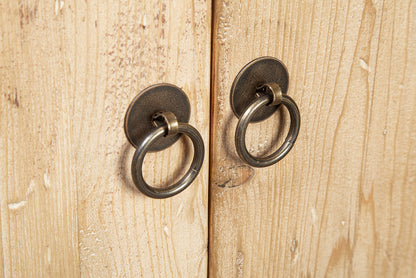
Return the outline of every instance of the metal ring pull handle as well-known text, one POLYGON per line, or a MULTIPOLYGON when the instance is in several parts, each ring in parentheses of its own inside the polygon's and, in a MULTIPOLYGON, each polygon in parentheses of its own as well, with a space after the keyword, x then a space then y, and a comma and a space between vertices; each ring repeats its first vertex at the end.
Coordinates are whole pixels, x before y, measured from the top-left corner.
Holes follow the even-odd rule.
POLYGON ((300 114, 297 106, 293 99, 288 96, 283 94, 277 84, 273 82, 273 84, 264 85, 268 87, 267 91, 271 91, 273 93, 261 96, 248 106, 241 116, 237 125, 235 136, 235 141, 237 152, 241 159, 242 159, 250 165, 256 167, 266 167, 274 164, 284 158, 291 149, 298 135, 300 127, 300 114), (256 112, 269 105, 278 105, 282 104, 286 106, 289 112, 291 120, 290 128, 284 143, 273 153, 265 157, 255 157, 249 153, 246 146, 245 137, 246 131, 248 126, 256 112))
POLYGON ((155 129, 149 133, 135 151, 132 162, 131 170, 134 183, 141 192, 150 197, 159 199, 173 196, 181 192, 189 186, 197 176, 203 163, 204 155, 204 146, 202 138, 198 131, 190 125, 185 123, 178 123, 173 113, 169 112, 160 112, 157 116, 162 116, 167 124, 155 129), (194 157, 190 167, 186 174, 176 183, 166 188, 156 188, 149 185, 144 180, 142 172, 143 162, 146 154, 149 150, 149 147, 159 139, 164 136, 175 135, 176 133, 185 134, 191 139, 194 147, 194 157))
POLYGON ((189 102, 186 96, 180 88, 170 84, 159 84, 150 87, 141 92, 133 101, 128 108, 125 119, 125 133, 131 144, 136 147, 131 166, 131 172, 134 183, 139 190, 144 194, 150 197, 159 199, 171 197, 185 190, 196 178, 202 166, 204 158, 204 145, 203 140, 199 132, 193 127, 186 122, 189 120, 190 109, 189 102), (161 188, 152 187, 144 180, 142 168, 145 157, 148 151, 158 151, 166 148, 173 144, 183 133, 191 139, 194 149, 194 156, 190 167, 184 176, 174 184, 167 187, 161 188))
POLYGON ((235 141, 237 152, 240 158, 251 166, 258 167, 266 167, 276 163, 285 157, 292 148, 297 138, 300 128, 300 113, 295 101, 286 94, 289 80, 288 72, 284 64, 278 59, 271 57, 260 57, 247 64, 239 73, 235 79, 231 91, 231 105, 235 115, 239 118, 235 135, 235 141), (249 123, 262 121, 272 115, 282 103, 289 111, 291 121, 289 131, 283 144, 273 153, 264 157, 256 157, 250 154, 247 148, 245 140, 246 132, 249 123))

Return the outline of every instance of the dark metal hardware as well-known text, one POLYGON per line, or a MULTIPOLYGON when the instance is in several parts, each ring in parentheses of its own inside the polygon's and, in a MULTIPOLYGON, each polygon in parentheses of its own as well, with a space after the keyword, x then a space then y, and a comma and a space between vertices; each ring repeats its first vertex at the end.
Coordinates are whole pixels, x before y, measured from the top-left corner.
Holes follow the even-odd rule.
POLYGON ((291 149, 297 138, 300 127, 300 113, 295 101, 286 94, 288 88, 289 76, 286 68, 282 62, 275 58, 271 57, 262 57, 252 61, 241 70, 234 81, 231 91, 231 105, 235 115, 239 118, 235 135, 235 141, 237 152, 240 158, 250 165, 256 167, 266 167, 274 164, 281 160, 291 149), (245 141, 245 135, 249 122, 257 122, 267 118, 276 111, 282 103, 288 109, 291 120, 289 131, 283 144, 273 153, 265 157, 255 157, 248 152, 245 141))
POLYGON ((203 140, 200 134, 195 128, 188 124, 190 113, 190 106, 189 101, 185 93, 179 88, 173 85, 164 83, 151 86, 144 90, 135 97, 126 112, 124 128, 126 136, 130 142, 136 149, 133 157, 131 169, 133 180, 136 186, 141 192, 150 197, 159 199, 171 197, 183 191, 192 183, 199 173, 203 163, 204 155, 204 145, 203 140), (160 151, 172 145, 182 134, 186 134, 192 141, 194 148, 194 158, 188 171, 179 181, 174 184, 164 188, 158 188, 148 185, 143 178, 142 169, 143 163, 145 156, 148 151, 160 151))

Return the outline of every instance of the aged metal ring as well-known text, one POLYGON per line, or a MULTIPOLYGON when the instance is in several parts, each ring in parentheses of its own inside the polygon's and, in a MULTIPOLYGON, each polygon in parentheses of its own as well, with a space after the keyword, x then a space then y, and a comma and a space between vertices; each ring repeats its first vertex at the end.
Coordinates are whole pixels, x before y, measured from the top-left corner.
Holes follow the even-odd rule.
POLYGON ((190 167, 186 174, 176 183, 165 188, 156 188, 147 184, 144 179, 142 169, 144 159, 152 144, 162 137, 167 135, 169 133, 169 129, 167 125, 162 126, 154 129, 144 138, 137 148, 134 154, 131 168, 133 180, 137 188, 144 194, 150 197, 159 199, 171 197, 185 190, 194 180, 197 176, 203 163, 204 155, 204 146, 202 138, 199 132, 195 128, 188 124, 179 122, 175 128, 179 134, 186 134, 191 140, 194 147, 194 157, 190 167))
POLYGON ((258 98, 249 105, 242 114, 238 121, 235 137, 235 141, 237 152, 241 159, 248 163, 250 165, 256 167, 266 167, 276 163, 282 159, 292 148, 297 138, 300 127, 300 112, 294 100, 285 94, 281 94, 278 101, 275 100, 275 96, 268 93, 267 95, 263 95, 258 98), (283 144, 273 153, 265 157, 255 157, 250 154, 247 149, 245 140, 245 136, 248 125, 258 110, 268 105, 276 105, 281 104, 285 105, 289 112, 291 120, 289 132, 283 144))

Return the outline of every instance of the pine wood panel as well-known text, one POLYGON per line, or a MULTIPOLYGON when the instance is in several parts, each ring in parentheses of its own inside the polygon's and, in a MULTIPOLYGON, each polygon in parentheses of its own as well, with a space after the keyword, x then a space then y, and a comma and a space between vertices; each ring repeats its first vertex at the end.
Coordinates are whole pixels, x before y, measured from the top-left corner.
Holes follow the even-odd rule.
MULTIPOLYGON (((416 272, 416 78, 416 3, 410 0, 360 1, 276 1, 272 0, 252 1, 237 1, 217 0, 214 8, 213 41, 213 104, 211 147, 210 277, 414 277, 416 272), (286 158, 273 167, 254 169, 245 165, 237 156, 234 144, 236 121, 229 103, 229 93, 233 80, 240 69, 252 59, 266 55, 277 57, 288 66, 290 77, 289 93, 299 106, 302 117, 300 135, 293 149, 286 158)), ((287 126, 288 117, 286 113, 278 113, 273 118, 249 127, 247 143, 254 154, 265 153, 280 142, 285 133, 278 127, 287 126)))
MULTIPOLYGON (((130 175, 130 163, 134 151, 125 137, 123 129, 124 114, 131 99, 143 88, 158 82, 170 82, 182 87, 188 95, 192 106, 191 122, 201 133, 207 145, 209 126, 210 53, 211 1, 130 1, 126 0, 114 1, 22 0, 0 2, 0 140, 1 262, 2 274, 8 277, 203 277, 207 275, 208 205, 208 165, 206 161, 197 180, 184 193, 166 200, 155 200, 145 197, 134 188, 130 175)), ((151 185, 172 182, 192 156, 189 140, 183 140, 167 150, 146 157, 144 176, 151 185)))

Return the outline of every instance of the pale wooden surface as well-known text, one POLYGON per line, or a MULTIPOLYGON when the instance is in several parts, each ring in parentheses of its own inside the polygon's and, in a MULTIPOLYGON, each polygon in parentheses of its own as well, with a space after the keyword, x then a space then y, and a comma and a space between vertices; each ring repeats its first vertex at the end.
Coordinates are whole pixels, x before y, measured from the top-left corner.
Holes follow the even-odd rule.
MULTIPOLYGON (((416 58, 416 2, 410 0, 390 1, 283 1, 234 1, 218 0, 214 6, 213 43, 213 103, 211 155, 210 272, 212 277, 416 277, 416 58), (290 75, 289 93, 299 106, 302 117, 301 131, 294 148, 284 160, 274 166, 263 169, 256 169, 246 166, 237 158, 233 140, 237 121, 232 112, 229 102, 229 92, 234 78, 240 69, 251 60, 264 55, 276 56, 287 65, 290 75)), ((264 152, 276 138, 278 116, 249 128, 247 141, 253 151, 264 152)))
MULTIPOLYGON (((128 144, 123 131, 124 113, 130 101, 141 89, 158 82, 171 82, 183 88, 190 99, 192 109, 191 122, 201 133, 205 142, 208 156, 211 5, 209 1, 112 1, 24 0, 26 1, 0 1, 0 144, 1 260, 1 273, 6 277, 203 277, 207 274, 208 165, 206 161, 198 178, 187 190, 176 197, 166 200, 155 200, 145 197, 133 188, 130 176, 130 164, 134 149, 128 144)), ((158 184, 174 180, 174 174, 180 171, 183 158, 183 150, 190 147, 182 142, 161 153, 147 157, 145 176, 150 184, 158 184)))

